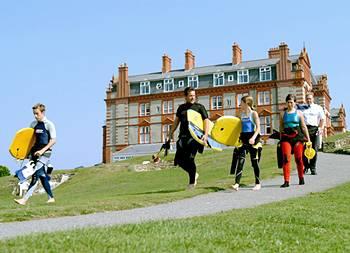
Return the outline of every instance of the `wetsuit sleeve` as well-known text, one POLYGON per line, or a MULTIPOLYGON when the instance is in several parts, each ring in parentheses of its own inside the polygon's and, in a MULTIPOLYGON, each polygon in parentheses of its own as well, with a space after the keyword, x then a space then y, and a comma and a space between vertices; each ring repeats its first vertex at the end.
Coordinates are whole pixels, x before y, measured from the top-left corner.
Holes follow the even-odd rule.
POLYGON ((177 110, 176 115, 179 119, 181 116, 181 109, 182 111, 181 107, 182 109, 181 105, 180 105, 177 110))
POLYGON ((51 122, 47 122, 47 129, 50 133, 50 138, 52 139, 56 139, 56 132, 55 125, 51 122))
POLYGON ((34 122, 31 122, 30 126, 28 127, 33 128, 36 126, 37 122, 36 121, 32 121, 34 122))
POLYGON ((201 114, 203 120, 207 119, 208 118, 208 114, 207 111, 203 105, 201 105, 199 109, 199 113, 201 114))

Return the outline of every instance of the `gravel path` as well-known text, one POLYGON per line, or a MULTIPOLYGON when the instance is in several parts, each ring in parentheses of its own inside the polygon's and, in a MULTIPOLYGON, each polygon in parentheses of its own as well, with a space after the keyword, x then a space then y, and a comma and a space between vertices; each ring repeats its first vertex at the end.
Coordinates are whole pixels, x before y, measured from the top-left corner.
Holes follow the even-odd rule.
POLYGON ((239 208, 246 208, 306 195, 312 192, 319 192, 350 181, 350 156, 342 155, 319 153, 318 164, 318 176, 305 175, 305 180, 306 184, 302 186, 298 185, 298 176, 293 172, 290 187, 282 189, 278 186, 283 183, 283 178, 280 177, 262 182, 262 189, 259 191, 251 191, 252 187, 242 188, 238 191, 229 190, 197 196, 192 198, 154 206, 129 210, 115 211, 85 215, 54 218, 20 222, 0 223, 0 240, 33 233, 34 232, 49 232, 74 229, 93 226, 96 227, 124 224, 137 223, 155 220, 174 219, 206 215, 239 208))

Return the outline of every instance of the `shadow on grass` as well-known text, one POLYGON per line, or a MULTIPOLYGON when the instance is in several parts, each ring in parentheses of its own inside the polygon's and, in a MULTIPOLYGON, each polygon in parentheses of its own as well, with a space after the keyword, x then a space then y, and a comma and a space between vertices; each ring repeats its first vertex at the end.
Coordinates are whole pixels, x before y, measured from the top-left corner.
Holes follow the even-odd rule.
POLYGON ((226 188, 211 186, 213 187, 202 187, 202 188, 210 191, 213 192, 223 191, 227 189, 226 188))
POLYGON ((172 190, 162 190, 156 191, 142 192, 136 193, 124 194, 127 195, 145 195, 150 194, 169 193, 180 192, 186 190, 184 189, 174 189, 172 190))

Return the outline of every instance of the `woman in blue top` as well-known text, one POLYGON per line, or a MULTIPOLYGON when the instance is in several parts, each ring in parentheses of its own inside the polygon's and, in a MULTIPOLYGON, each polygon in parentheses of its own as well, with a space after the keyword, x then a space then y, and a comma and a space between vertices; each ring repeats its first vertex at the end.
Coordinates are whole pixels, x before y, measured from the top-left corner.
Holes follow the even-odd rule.
POLYGON ((288 94, 286 98, 287 108, 285 112, 281 116, 280 124, 281 140, 281 146, 283 161, 283 166, 284 182, 281 186, 282 188, 289 187, 290 178, 291 162, 292 154, 294 153, 295 160, 298 173, 299 181, 299 185, 305 185, 304 177, 304 173, 303 154, 304 149, 303 142, 307 140, 310 144, 310 140, 307 127, 306 127, 304 119, 302 112, 295 108, 296 102, 296 95, 288 94))
POLYGON ((260 121, 257 112, 253 110, 253 98, 250 96, 243 96, 240 103, 241 112, 240 116, 242 124, 242 131, 240 135, 240 141, 242 142, 242 146, 235 151, 238 159, 236 172, 235 175, 235 184, 231 186, 233 189, 238 191, 241 178, 246 155, 249 151, 252 166, 254 170, 255 180, 255 186, 252 190, 260 190, 261 188, 259 161, 261 156, 262 146, 260 142, 260 121))

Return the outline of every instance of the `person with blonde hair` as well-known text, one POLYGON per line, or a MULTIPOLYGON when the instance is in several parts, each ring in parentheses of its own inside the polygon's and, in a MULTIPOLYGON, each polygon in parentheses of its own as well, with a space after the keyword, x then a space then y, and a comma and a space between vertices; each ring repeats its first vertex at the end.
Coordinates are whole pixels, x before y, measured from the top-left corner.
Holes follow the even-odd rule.
POLYGON ((259 117, 257 113, 253 108, 253 98, 247 95, 242 97, 240 107, 241 111, 240 116, 242 124, 242 131, 240 135, 240 140, 243 145, 234 151, 234 155, 237 155, 237 167, 234 169, 235 173, 235 184, 231 187, 237 191, 239 190, 240 182, 245 161, 246 155, 248 152, 250 155, 251 163, 254 170, 255 180, 255 185, 252 190, 260 190, 261 188, 260 172, 259 163, 261 157, 262 145, 260 141, 260 121, 259 117))

